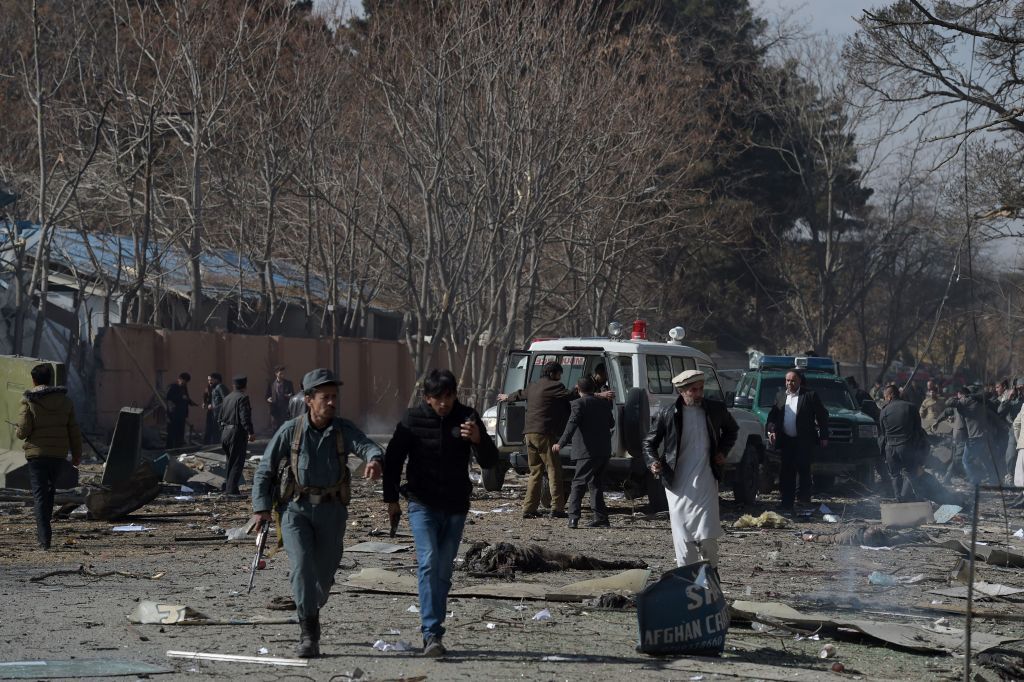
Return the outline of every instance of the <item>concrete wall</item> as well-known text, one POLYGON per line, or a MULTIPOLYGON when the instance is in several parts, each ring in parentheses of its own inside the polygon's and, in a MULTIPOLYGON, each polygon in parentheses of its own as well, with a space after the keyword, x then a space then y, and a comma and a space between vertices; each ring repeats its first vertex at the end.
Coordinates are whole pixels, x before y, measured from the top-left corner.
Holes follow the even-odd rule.
MULTIPOLYGON (((141 326, 121 325, 102 329, 96 340, 97 369, 95 377, 97 426, 111 431, 121 406, 152 408, 147 414, 146 424, 163 427, 166 417, 154 395, 154 389, 163 397, 180 372, 187 371, 192 377, 188 394, 200 404, 208 373, 218 371, 228 383, 234 375, 243 374, 248 377, 256 427, 259 432, 269 432, 270 416, 264 395, 276 364, 286 365, 286 375, 298 388, 303 374, 316 367, 333 367, 333 340, 233 334, 214 332, 171 331, 141 326)), ((401 415, 413 390, 414 376, 407 350, 401 342, 366 339, 339 338, 337 342, 342 385, 340 415, 354 421, 369 433, 390 432, 401 415)), ((200 408, 191 408, 188 419, 197 432, 203 432, 205 416, 200 408)))

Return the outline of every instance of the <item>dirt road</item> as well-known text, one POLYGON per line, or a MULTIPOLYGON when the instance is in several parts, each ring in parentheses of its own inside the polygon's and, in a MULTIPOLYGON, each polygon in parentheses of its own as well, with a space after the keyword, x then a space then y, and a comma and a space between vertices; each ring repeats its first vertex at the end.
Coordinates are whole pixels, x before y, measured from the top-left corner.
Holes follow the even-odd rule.
MULTIPOLYGON (((785 631, 756 632, 747 624, 733 624, 722 659, 654 658, 636 652, 636 611, 599 610, 576 603, 490 599, 452 599, 446 641, 452 653, 442 661, 421 658, 415 596, 362 593, 340 585, 350 574, 374 565, 414 576, 416 558, 410 550, 387 555, 346 553, 330 600, 323 613, 323 656, 304 669, 166 658, 167 650, 292 657, 298 625, 132 625, 126 618, 140 599, 187 605, 215 620, 288 617, 294 613, 267 610, 271 598, 288 595, 288 561, 283 552, 270 560, 250 595, 245 592, 253 546, 222 541, 182 541, 242 525, 250 512, 246 500, 224 501, 215 496, 178 502, 166 494, 134 515, 150 531, 114 533, 110 522, 70 520, 55 522, 53 551, 35 550, 31 508, 9 502, 0 506, 3 552, 0 558, 0 638, 4 661, 91 659, 144 661, 170 669, 157 679, 192 679, 197 674, 219 678, 344 680, 359 676, 366 680, 489 680, 720 679, 858 679, 953 680, 962 676, 962 656, 910 654, 862 637, 806 639, 785 631), (409 641, 418 649, 407 653, 372 649, 374 641, 409 641), (32 581, 46 572, 83 567, 95 574, 117 571, 131 575, 64 574, 32 581), (817 657, 826 641, 836 646, 836 658, 817 657), (533 615, 547 607, 551 620, 532 620, 533 615), (835 661, 844 664, 846 673, 831 673, 835 661)), ((942 617, 949 626, 963 628, 964 619, 940 609, 965 605, 964 600, 928 593, 948 586, 947 577, 959 556, 953 550, 924 545, 877 551, 804 542, 800 531, 835 531, 819 514, 795 519, 787 529, 735 531, 731 524, 741 512, 726 493, 721 501, 725 526, 720 570, 728 599, 783 602, 802 610, 888 622, 927 625, 942 617), (886 587, 868 585, 871 571, 900 576, 924 575, 920 582, 886 587)), ((647 516, 625 499, 612 499, 612 529, 569 530, 562 520, 520 519, 521 479, 509 476, 510 486, 500 494, 479 493, 472 503, 476 512, 504 508, 512 511, 471 515, 464 539, 528 543, 605 558, 634 557, 648 562, 654 577, 673 566, 668 518, 647 516)), ((345 546, 368 540, 388 540, 370 532, 387 527, 378 485, 359 482, 351 508, 345 546)), ((878 498, 856 500, 835 491, 819 497, 845 522, 879 519, 878 498)), ((980 540, 1024 549, 1024 540, 1007 535, 1001 505, 991 498, 983 503, 980 540)), ((613 572, 518 573, 516 579, 556 586, 613 572)), ((1024 588, 1023 571, 979 564, 979 579, 1024 588)), ((1024 623, 975 619, 974 631, 1024 637, 1024 623)), ((966 538, 962 519, 927 529, 935 539, 966 538)), ((1021 614, 1020 603, 1010 596, 977 604, 1001 613, 1021 614)), ((455 587, 488 581, 456 571, 455 587)), ((1007 516, 1010 534, 1024 524, 1020 511, 1007 516)), ((1024 644, 1007 644, 1003 650, 1021 657, 1024 644)), ((749 510, 756 515, 772 504, 749 510)))

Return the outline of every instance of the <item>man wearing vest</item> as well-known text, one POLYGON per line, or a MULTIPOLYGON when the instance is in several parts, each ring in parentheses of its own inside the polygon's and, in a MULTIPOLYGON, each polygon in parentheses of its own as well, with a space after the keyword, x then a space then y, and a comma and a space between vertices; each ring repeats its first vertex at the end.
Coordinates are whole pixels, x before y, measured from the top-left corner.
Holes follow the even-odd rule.
POLYGON ((384 463, 384 500, 394 527, 400 514, 399 495, 408 498, 409 524, 413 534, 417 556, 419 607, 425 657, 443 656, 447 651, 442 643, 447 598, 452 582, 453 563, 458 551, 470 505, 472 486, 468 473, 471 455, 475 455, 482 469, 497 465, 498 452, 476 411, 457 400, 457 382, 450 370, 435 370, 430 372, 423 384, 424 401, 420 405, 410 408, 397 426, 387 448, 384 463), (407 483, 400 485, 404 467, 407 483))
POLYGON ((319 611, 327 601, 342 554, 350 491, 351 472, 346 465, 347 452, 353 452, 367 463, 364 477, 378 479, 382 472, 383 450, 350 421, 336 417, 339 383, 330 370, 320 368, 307 373, 302 382, 307 410, 304 415, 285 422, 268 444, 253 481, 253 521, 269 521, 274 507, 280 512, 283 544, 291 563, 291 584, 301 630, 301 640, 295 651, 299 657, 309 658, 319 656, 320 625, 319 611))

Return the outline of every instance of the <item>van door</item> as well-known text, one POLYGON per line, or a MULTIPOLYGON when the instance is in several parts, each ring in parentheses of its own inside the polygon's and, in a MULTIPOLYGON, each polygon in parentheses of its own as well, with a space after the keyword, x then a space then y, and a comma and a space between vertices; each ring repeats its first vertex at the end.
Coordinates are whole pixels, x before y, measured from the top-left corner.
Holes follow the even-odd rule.
MULTIPOLYGON (((524 442, 524 436, 526 400, 498 402, 498 412, 497 431, 504 446, 521 446, 524 442)), ((530 369, 530 353, 526 351, 514 351, 509 353, 503 384, 502 393, 511 394, 525 387, 527 383, 530 369)))

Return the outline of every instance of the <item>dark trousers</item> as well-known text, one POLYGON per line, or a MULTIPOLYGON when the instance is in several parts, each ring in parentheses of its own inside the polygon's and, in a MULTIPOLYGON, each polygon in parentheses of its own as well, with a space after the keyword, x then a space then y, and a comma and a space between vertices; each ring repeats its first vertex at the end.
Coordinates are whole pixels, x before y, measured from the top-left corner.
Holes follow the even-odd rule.
POLYGON ((608 463, 609 459, 605 457, 579 459, 575 460, 575 471, 568 500, 567 517, 579 519, 581 512, 582 499, 585 491, 589 490, 590 496, 590 504, 596 521, 607 521, 608 513, 604 498, 603 479, 604 471, 608 463))
POLYGON ((221 440, 221 430, 217 422, 217 419, 213 411, 207 411, 206 418, 204 436, 204 444, 208 445, 220 442, 221 440))
POLYGON ((923 469, 924 454, 916 450, 897 447, 891 449, 887 447, 886 460, 896 484, 898 502, 907 502, 921 500, 930 500, 939 504, 958 504, 962 499, 955 493, 949 491, 931 474, 923 469))
POLYGON ((794 503, 795 497, 802 501, 809 501, 811 497, 811 470, 812 448, 800 445, 799 440, 782 436, 780 440, 781 458, 780 475, 780 487, 781 503, 783 507, 791 507, 794 503), (796 482, 799 477, 799 488, 796 482))
POLYGON ((38 545, 46 550, 50 547, 52 538, 51 519, 55 494, 55 482, 61 467, 61 459, 49 457, 35 457, 26 460, 29 468, 31 490, 34 500, 34 511, 36 523, 38 545))
POLYGON ((186 420, 184 416, 179 418, 172 415, 168 420, 167 431, 166 447, 171 448, 182 447, 185 443, 185 430, 186 420))
POLYGON ((248 435, 246 431, 235 426, 229 425, 223 428, 222 447, 227 457, 225 482, 222 491, 228 494, 240 494, 239 485, 241 481, 247 452, 248 435))
POLYGON ((965 444, 963 441, 953 440, 951 446, 952 454, 944 475, 944 481, 948 483, 954 475, 964 475, 962 463, 964 446, 965 444))

